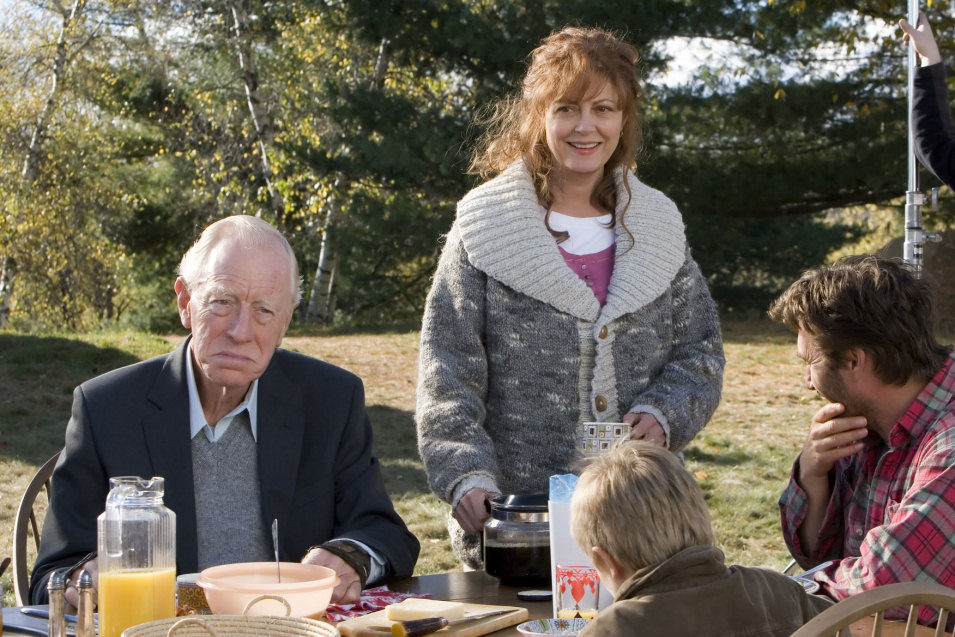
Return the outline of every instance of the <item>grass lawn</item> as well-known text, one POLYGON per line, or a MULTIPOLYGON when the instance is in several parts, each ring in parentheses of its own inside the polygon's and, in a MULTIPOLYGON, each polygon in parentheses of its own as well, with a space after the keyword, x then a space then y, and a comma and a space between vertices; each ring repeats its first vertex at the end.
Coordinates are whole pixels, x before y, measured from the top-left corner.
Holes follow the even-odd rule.
MULTIPOLYGON (((776 499, 786 483, 791 464, 820 400, 804 386, 804 368, 795 357, 794 336, 766 322, 724 323, 727 362, 722 402, 711 422, 685 451, 687 466, 701 484, 713 516, 718 542, 731 562, 781 569, 790 559, 779 533, 776 499)), ((87 378, 131 362, 168 351, 178 339, 126 332, 45 337, 0 333, 0 486, 0 558, 10 554, 12 520, 21 493, 36 467, 61 447, 64 427, 69 417, 72 388, 87 378)), ((376 453, 382 463, 386 484, 400 513, 423 544, 416 574, 457 570, 445 532, 447 507, 430 494, 416 448, 413 418, 418 333, 413 331, 402 332, 288 336, 283 345, 352 370, 365 380, 367 404, 375 432, 376 453)), ((13 603, 9 570, 2 578, 6 606, 13 603)))

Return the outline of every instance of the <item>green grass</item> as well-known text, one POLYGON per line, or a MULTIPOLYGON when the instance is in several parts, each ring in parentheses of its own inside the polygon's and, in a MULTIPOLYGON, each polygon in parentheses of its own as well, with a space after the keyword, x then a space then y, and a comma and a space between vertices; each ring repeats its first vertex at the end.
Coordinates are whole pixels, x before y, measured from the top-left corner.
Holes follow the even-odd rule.
MULTIPOLYGON (((169 350, 169 343, 162 338, 133 332, 118 332, 37 336, 2 332, 0 336, 0 464, 0 558, 11 555, 12 523, 20 496, 38 466, 62 447, 64 429, 70 413, 73 388, 84 380, 107 371, 169 350)), ((0 581, 3 585, 5 605, 13 605, 11 572, 7 571, 0 581)))
MULTIPOLYGON (((794 356, 794 336, 766 322, 729 322, 724 325, 727 361, 722 402, 711 422, 685 451, 687 467, 700 483, 710 508, 718 541, 732 563, 782 568, 790 559, 780 535, 776 502, 820 399, 804 388, 804 368, 794 356)), ((10 529, 19 496, 37 466, 62 446, 63 431, 69 416, 72 388, 87 378, 131 362, 168 351, 181 337, 164 338, 128 332, 39 337, 0 332, 0 470, 0 558, 10 553, 10 529)), ((418 334, 413 330, 376 332, 306 332, 288 337, 284 345, 352 370, 364 379, 370 417, 375 430, 375 445, 387 486, 400 513, 423 544, 417 575, 459 569, 451 552, 445 528, 448 508, 430 493, 416 447, 413 419, 418 334)), ((2 579, 8 605, 13 603, 9 571, 2 579)))

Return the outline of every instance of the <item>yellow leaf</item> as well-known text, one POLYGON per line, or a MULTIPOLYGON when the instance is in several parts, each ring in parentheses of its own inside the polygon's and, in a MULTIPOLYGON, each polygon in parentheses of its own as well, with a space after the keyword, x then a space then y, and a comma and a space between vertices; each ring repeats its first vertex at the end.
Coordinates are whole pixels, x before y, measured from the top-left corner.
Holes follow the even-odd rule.
POLYGON ((693 473, 697 480, 701 481, 705 481, 708 477, 707 473, 703 471, 697 471, 693 473))
POLYGON ((779 88, 774 94, 774 99, 781 100, 785 100, 786 96, 785 90, 781 88, 779 88))

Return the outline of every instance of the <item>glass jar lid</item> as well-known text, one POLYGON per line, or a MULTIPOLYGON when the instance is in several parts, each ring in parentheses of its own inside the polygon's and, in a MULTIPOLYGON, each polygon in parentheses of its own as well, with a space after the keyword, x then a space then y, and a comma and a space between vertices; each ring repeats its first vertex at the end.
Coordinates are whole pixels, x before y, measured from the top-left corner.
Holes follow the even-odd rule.
POLYGON ((549 520, 548 503, 548 497, 546 493, 536 493, 532 494, 514 494, 498 496, 489 500, 490 513, 493 518, 521 522, 545 522, 549 520))

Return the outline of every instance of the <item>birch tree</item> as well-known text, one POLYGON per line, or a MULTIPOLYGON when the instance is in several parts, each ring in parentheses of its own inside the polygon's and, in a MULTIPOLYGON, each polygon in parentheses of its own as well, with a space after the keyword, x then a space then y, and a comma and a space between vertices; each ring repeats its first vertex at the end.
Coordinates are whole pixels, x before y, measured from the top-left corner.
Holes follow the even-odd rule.
MULTIPOLYGON (((17 200, 21 202, 29 196, 30 190, 37 178, 40 163, 51 119, 61 97, 63 79, 77 50, 85 46, 86 41, 76 39, 77 23, 81 18, 86 4, 85 0, 73 0, 72 5, 68 6, 59 5, 54 7, 61 16, 58 36, 55 45, 50 83, 43 106, 36 118, 21 172, 17 200)), ((17 259, 16 255, 11 249, 13 242, 9 240, 4 243, 7 247, 0 261, 0 330, 6 326, 9 318, 15 282, 17 259)), ((23 211, 21 204, 9 212, 12 219, 10 226, 14 229, 19 226, 23 211)))
POLYGON ((260 160, 262 177, 266 187, 274 221, 282 228, 285 223, 285 212, 281 194, 273 182, 274 178, 270 155, 275 135, 275 127, 268 102, 260 88, 259 72, 254 60, 253 49, 249 31, 249 14, 244 0, 223 0, 224 8, 229 19, 247 104, 251 120, 254 127, 260 160))

